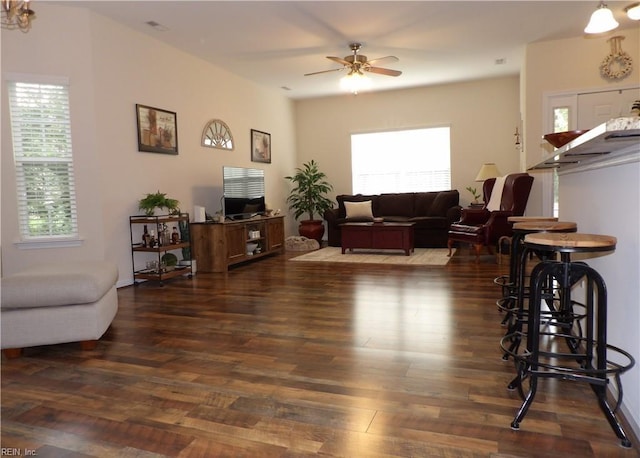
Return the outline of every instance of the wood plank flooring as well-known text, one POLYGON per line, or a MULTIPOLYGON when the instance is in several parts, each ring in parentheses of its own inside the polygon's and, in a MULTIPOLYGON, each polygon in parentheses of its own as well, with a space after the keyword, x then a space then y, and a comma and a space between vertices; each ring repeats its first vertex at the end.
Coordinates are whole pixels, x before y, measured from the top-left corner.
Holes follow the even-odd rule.
POLYGON ((492 278, 507 271, 508 261, 498 264, 493 256, 483 256, 479 265, 464 248, 444 267, 423 267, 289 262, 287 253, 236 267, 226 274, 198 274, 192 279, 171 280, 163 287, 151 284, 119 289, 119 312, 112 326, 93 351, 83 351, 75 344, 30 348, 20 359, 2 361, 2 455, 17 451, 42 457, 274 457, 315 456, 376 457, 639 457, 640 444, 635 437, 633 449, 621 448, 588 386, 574 382, 542 381, 535 401, 517 433, 509 428, 521 399, 505 387, 514 375, 513 362, 502 362, 499 341, 504 332, 495 303, 500 293, 492 278))

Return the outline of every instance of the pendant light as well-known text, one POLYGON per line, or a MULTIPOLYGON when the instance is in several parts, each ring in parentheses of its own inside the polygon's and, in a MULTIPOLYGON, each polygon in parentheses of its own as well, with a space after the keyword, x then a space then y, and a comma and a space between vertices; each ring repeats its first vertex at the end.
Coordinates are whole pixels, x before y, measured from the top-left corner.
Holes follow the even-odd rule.
POLYGON ((584 30, 585 33, 590 34, 595 34, 607 32, 617 28, 619 24, 615 19, 612 12, 602 0, 597 9, 592 15, 588 24, 584 30))
POLYGON ((635 3, 625 8, 625 12, 626 12, 628 17, 633 20, 640 20, 640 3, 635 3))

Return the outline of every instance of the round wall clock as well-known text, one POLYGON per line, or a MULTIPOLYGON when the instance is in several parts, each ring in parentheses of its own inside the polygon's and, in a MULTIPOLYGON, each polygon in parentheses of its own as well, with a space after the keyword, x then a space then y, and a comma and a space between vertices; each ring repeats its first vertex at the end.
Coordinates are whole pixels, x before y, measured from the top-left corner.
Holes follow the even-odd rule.
POLYGON ((214 119, 207 123, 203 131, 202 138, 202 146, 226 150, 233 150, 234 148, 233 136, 228 126, 222 120, 214 119))

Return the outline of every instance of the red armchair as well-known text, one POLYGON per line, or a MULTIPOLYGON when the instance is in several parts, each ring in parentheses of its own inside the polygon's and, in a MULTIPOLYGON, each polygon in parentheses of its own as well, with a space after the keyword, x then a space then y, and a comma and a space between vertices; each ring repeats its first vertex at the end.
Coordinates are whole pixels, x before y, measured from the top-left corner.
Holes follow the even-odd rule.
POLYGON ((483 193, 484 207, 480 209, 463 208, 460 221, 452 224, 448 233, 448 240, 449 256, 451 256, 451 250, 455 242, 469 243, 473 245, 477 263, 483 246, 487 247, 490 254, 494 254, 492 248, 496 246, 500 237, 512 235, 512 225, 506 220, 511 216, 523 216, 534 178, 526 173, 518 173, 505 176, 499 208, 492 211, 488 209, 489 203, 497 205, 497 198, 491 203, 491 195, 496 182, 495 178, 486 180, 483 185, 483 193))

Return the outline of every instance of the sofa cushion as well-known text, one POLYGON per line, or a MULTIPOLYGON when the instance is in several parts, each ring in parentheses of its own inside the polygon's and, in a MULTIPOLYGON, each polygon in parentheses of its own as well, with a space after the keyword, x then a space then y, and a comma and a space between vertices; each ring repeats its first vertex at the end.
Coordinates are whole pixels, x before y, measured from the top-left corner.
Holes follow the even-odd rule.
POLYGON ((443 191, 439 192, 434 201, 429 211, 428 216, 439 216, 446 217, 448 209, 455 206, 459 204, 459 194, 457 190, 451 190, 449 191, 443 191))
POLYGON ((385 216, 384 219, 385 222, 397 222, 395 223, 412 222, 412 218, 405 216, 397 216, 393 215, 391 216, 385 216))
POLYGON ((100 300, 115 284, 118 277, 117 267, 112 263, 100 261, 86 261, 82 262, 46 264, 30 268, 20 273, 3 278, 1 283, 2 289, 1 305, 3 309, 14 308, 29 308, 91 303, 100 300))
POLYGON ((414 222, 416 229, 438 229, 449 230, 449 222, 447 218, 441 217, 414 217, 409 220, 410 222, 414 222))
POLYGON ((346 201, 344 202, 346 214, 346 218, 350 220, 369 220, 369 221, 373 219, 372 206, 372 202, 369 200, 365 201, 359 202, 352 202, 346 201))
POLYGON ((415 201, 414 193, 390 193, 386 194, 381 194, 378 199, 378 205, 376 209, 375 215, 383 217, 392 216, 401 216, 410 217, 414 216, 414 199, 415 201))
POLYGON ((414 215, 418 217, 419 216, 428 216, 431 208, 435 199, 439 192, 420 192, 415 194, 415 202, 414 215))

